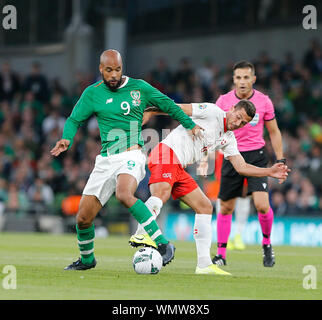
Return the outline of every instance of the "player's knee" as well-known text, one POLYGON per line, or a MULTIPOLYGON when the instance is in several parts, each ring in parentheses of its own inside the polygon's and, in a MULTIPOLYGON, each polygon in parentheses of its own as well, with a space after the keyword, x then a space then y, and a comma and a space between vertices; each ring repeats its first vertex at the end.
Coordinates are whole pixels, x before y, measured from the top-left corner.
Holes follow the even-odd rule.
POLYGON ((206 205, 205 208, 205 213, 208 214, 212 214, 213 212, 213 206, 210 200, 209 200, 206 205))
POLYGON ((221 201, 220 204, 220 210, 221 214, 232 214, 234 210, 234 203, 229 201, 225 202, 227 201, 221 201))
POLYGON ((133 201, 132 197, 133 198, 134 198, 132 194, 127 190, 116 190, 115 196, 117 200, 125 206, 128 207, 130 207, 133 201))
POLYGON ((88 228, 92 225, 92 221, 89 216, 84 215, 80 210, 76 216, 76 221, 77 225, 79 228, 80 229, 88 228))
POLYGON ((202 203, 200 203, 197 210, 195 210, 199 213, 208 214, 212 214, 213 212, 213 206, 210 200, 208 198, 207 200, 203 200, 202 203))
POLYGON ((127 193, 126 191, 122 191, 116 190, 115 195, 116 198, 120 203, 124 203, 126 200, 126 193, 127 193))
POLYGON ((154 190, 152 194, 152 195, 161 199, 163 203, 166 203, 169 199, 171 195, 171 188, 161 188, 157 190, 154 190))
POLYGON ((269 205, 263 204, 257 204, 257 205, 255 204, 256 209, 259 213, 264 214, 268 212, 269 210, 269 205))
POLYGON ((160 192, 159 196, 156 196, 161 199, 163 203, 165 203, 169 200, 171 193, 172 192, 165 191, 161 193, 160 192))

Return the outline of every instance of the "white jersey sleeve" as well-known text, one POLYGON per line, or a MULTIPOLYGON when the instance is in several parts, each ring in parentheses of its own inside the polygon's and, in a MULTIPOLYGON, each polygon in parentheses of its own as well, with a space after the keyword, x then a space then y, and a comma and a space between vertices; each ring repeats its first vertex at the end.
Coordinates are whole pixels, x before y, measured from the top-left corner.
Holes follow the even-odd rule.
POLYGON ((212 103, 192 103, 192 117, 194 118, 205 119, 205 118, 209 119, 214 118, 217 114, 216 109, 216 105, 212 103))
POLYGON ((238 150, 237 142, 233 132, 231 131, 230 131, 226 133, 225 141, 226 140, 224 145, 222 149, 221 149, 224 155, 224 158, 227 159, 227 157, 237 155, 241 154, 240 153, 238 150))

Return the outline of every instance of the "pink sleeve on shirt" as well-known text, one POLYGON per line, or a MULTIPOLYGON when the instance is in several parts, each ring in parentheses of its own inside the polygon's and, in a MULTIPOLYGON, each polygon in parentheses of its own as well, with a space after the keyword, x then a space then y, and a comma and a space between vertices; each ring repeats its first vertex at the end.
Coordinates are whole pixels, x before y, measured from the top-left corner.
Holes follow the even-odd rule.
POLYGON ((265 121, 267 121, 271 120, 275 118, 275 113, 273 104, 271 100, 268 96, 266 96, 267 98, 266 108, 264 118, 265 121))

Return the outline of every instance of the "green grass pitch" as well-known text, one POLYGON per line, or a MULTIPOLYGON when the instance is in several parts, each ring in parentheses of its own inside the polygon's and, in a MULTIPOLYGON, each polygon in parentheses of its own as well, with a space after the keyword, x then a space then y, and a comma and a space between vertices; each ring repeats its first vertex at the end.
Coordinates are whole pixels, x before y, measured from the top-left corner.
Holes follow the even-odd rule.
POLYGON ((61 300, 65 299, 126 300, 205 300, 274 299, 291 300, 303 299, 322 300, 322 248, 315 248, 275 246, 276 264, 274 268, 264 268, 262 264, 262 256, 261 245, 249 246, 243 251, 228 251, 228 264, 224 269, 232 273, 232 277, 222 276, 195 275, 196 257, 195 246, 194 242, 175 242, 177 250, 174 261, 162 269, 158 275, 137 275, 134 271, 132 265, 132 257, 136 250, 128 246, 128 238, 111 236, 106 238, 96 238, 95 243, 95 252, 98 263, 95 269, 84 271, 63 271, 64 267, 79 257, 75 234, 62 235, 15 233, 5 233, 0 233, 0 300, 19 300, 26 299, 30 300, 47 299, 61 300), (316 289, 303 289, 303 278, 308 275, 303 272, 303 268, 307 265, 313 265, 316 270, 316 289), (4 278, 8 275, 3 272, 5 265, 13 265, 16 269, 16 289, 3 289, 4 278))

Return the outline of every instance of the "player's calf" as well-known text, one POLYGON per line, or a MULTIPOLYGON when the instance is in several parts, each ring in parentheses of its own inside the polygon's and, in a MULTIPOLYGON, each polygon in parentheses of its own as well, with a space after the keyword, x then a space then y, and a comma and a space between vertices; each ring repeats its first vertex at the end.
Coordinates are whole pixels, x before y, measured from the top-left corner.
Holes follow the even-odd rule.
POLYGON ((117 189, 115 193, 115 196, 117 200, 127 208, 129 208, 136 202, 137 198, 134 197, 133 193, 132 193, 127 190, 119 190, 117 189))

